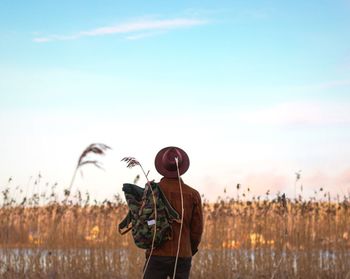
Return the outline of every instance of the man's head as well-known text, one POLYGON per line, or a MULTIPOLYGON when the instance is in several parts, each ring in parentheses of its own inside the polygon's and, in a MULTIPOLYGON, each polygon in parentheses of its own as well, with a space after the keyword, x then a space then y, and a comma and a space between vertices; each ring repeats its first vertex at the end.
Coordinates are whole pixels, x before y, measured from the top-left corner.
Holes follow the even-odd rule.
POLYGON ((190 163, 189 158, 185 151, 177 147, 170 146, 162 149, 158 153, 155 158, 155 166, 157 171, 162 175, 167 178, 177 178, 178 175, 175 157, 178 159, 179 172, 181 176, 183 174, 188 170, 190 163))

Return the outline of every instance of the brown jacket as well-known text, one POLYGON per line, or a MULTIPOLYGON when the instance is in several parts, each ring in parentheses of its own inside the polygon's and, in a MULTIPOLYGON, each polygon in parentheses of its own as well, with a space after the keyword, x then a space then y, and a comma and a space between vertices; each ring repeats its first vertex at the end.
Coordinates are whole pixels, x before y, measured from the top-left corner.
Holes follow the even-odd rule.
MULTIPOLYGON (((203 217, 201 199, 200 194, 196 190, 185 184, 181 179, 184 207, 184 217, 180 245, 179 257, 192 257, 198 250, 198 246, 201 240, 203 229, 203 217)), ((173 179, 167 178, 162 178, 159 184, 163 192, 170 203, 181 216, 181 198, 178 178, 173 179)), ((153 250, 152 255, 165 256, 176 256, 180 229, 180 224, 176 222, 172 223, 173 232, 173 236, 171 240, 167 240, 163 245, 153 250)), ((146 254, 150 254, 148 250, 146 254)))

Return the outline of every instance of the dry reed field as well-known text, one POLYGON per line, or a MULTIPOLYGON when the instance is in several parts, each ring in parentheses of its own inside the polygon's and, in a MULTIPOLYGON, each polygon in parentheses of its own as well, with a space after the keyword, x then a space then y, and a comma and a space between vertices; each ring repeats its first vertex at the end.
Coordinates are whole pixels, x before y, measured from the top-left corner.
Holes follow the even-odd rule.
MULTIPOLYGON (((350 238, 349 234, 350 224, 350 205, 348 197, 344 197, 342 201, 290 200, 281 195, 273 199, 253 199, 249 201, 225 198, 213 203, 204 202, 205 229, 199 253, 194 257, 191 278, 335 278, 350 279, 350 238)), ((141 278, 141 272, 144 262, 144 251, 136 248, 130 234, 121 237, 117 230, 117 225, 127 213, 127 207, 121 198, 116 195, 113 201, 91 202, 88 196, 83 199, 79 193, 76 199, 59 201, 53 192, 49 196, 35 194, 30 198, 25 197, 20 204, 9 196, 9 189, 2 191, 3 201, 0 211, 0 278, 141 278)))

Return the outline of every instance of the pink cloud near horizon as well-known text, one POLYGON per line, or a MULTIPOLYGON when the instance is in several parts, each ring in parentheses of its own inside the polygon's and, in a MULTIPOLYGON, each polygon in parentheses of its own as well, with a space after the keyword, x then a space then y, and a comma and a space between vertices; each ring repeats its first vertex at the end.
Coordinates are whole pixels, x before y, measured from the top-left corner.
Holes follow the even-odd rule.
POLYGON ((262 194, 267 192, 268 190, 273 194, 283 190, 288 184, 289 182, 289 178, 285 175, 272 172, 260 172, 258 173, 252 173, 247 175, 243 180, 243 185, 245 185, 244 189, 245 188, 250 188, 250 190, 254 192, 254 191, 258 194, 262 194))
POLYGON ((236 198, 237 193, 236 186, 239 182, 240 185, 239 194, 242 199, 244 193, 248 199, 253 197, 262 196, 264 197, 268 190, 270 198, 275 198, 278 192, 279 194, 285 193, 290 198, 294 198, 295 189, 297 197, 300 193, 306 199, 317 196, 317 197, 322 198, 324 194, 329 192, 333 198, 338 194, 341 196, 346 195, 350 195, 350 168, 338 172, 332 173, 327 171, 319 170, 314 170, 308 173, 301 172, 301 176, 299 180, 296 180, 296 176, 293 174, 287 174, 283 172, 277 172, 273 170, 268 171, 254 172, 247 173, 242 175, 241 179, 234 181, 218 181, 214 176, 206 176, 202 190, 205 197, 211 201, 215 201, 219 196, 221 197, 226 196, 236 198), (316 196, 315 191, 319 193, 316 196), (227 192, 223 192, 225 188, 227 192), (250 191, 248 193, 248 187, 250 191))

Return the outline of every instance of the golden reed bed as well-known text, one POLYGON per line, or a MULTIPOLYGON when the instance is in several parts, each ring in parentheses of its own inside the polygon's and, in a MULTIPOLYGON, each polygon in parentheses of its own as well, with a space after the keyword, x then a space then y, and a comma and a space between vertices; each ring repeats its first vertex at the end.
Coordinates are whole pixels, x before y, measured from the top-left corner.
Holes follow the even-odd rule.
MULTIPOLYGON (((204 203, 205 221, 205 229, 200 251, 193 259, 192 278, 350 278, 350 204, 346 198, 342 202, 290 201, 279 197, 271 201, 247 201, 221 200, 213 204, 204 203)), ((65 205, 54 202, 50 205, 40 206, 27 202, 22 205, 4 203, 0 210, 0 278, 140 278, 145 254, 135 247, 130 235, 122 236, 117 232, 117 225, 127 212, 127 208, 121 200, 113 202, 106 201, 102 204, 96 205, 79 203, 65 205)))

